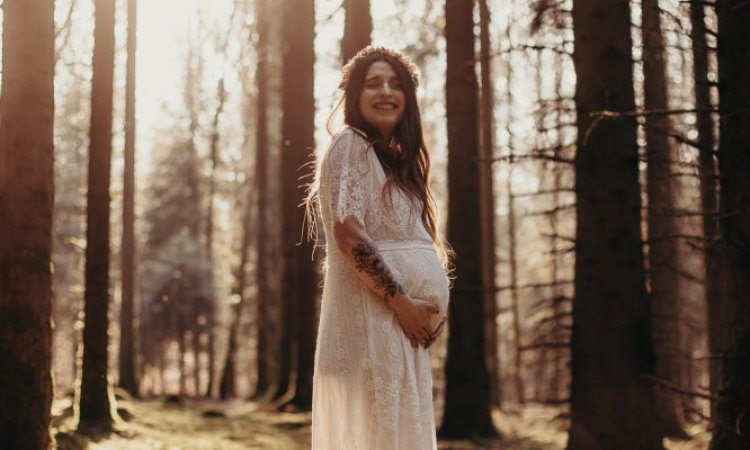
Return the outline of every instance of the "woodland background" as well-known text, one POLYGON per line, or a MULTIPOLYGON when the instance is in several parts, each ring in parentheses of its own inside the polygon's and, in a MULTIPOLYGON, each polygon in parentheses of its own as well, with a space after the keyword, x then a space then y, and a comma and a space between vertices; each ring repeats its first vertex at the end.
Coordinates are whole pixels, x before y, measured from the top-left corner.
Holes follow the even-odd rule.
POLYGON ((448 332, 432 347, 435 402, 442 448, 567 449, 571 450, 750 449, 750 3, 746 0, 418 0, 240 0, 137 3, 133 0, 3 0, 2 5, 2 81, 0 93, 0 446, 16 450, 57 448, 305 448, 309 439, 309 412, 323 242, 304 239, 302 207, 313 152, 327 143, 326 118, 337 100, 341 64, 369 42, 403 49, 421 69, 420 99, 443 231, 456 253, 448 332), (163 22, 164 32, 138 34, 139 22, 163 22), (175 52, 148 52, 169 39, 175 52))

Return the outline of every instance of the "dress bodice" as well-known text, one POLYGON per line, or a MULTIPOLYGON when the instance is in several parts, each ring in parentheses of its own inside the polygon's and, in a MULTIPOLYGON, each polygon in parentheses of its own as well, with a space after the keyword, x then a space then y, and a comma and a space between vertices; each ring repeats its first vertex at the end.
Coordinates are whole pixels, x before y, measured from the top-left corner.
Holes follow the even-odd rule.
MULTIPOLYGON (((421 219, 421 203, 393 184, 384 192, 386 176, 374 149, 361 132, 350 127, 346 128, 334 135, 322 161, 320 179, 321 214, 327 238, 332 235, 333 224, 354 217, 363 225, 366 233, 375 241, 419 241, 432 244, 432 240, 421 219)), ((329 251, 337 251, 329 247, 329 251)))

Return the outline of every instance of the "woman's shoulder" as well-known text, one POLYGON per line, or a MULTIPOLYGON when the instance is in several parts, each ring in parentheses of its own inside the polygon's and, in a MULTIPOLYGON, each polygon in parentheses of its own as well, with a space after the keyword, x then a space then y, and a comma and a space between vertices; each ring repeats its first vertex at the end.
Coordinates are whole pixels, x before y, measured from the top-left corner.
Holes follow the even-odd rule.
POLYGON ((335 147, 347 147, 345 148, 355 147, 365 149, 371 145, 367 136, 364 132, 354 127, 348 126, 344 126, 332 136, 329 147, 332 149, 335 147))
POLYGON ((329 170, 337 172, 344 167, 363 167, 369 165, 368 150, 371 145, 362 131, 352 127, 346 126, 335 133, 331 138, 324 156, 322 164, 324 171, 329 170))

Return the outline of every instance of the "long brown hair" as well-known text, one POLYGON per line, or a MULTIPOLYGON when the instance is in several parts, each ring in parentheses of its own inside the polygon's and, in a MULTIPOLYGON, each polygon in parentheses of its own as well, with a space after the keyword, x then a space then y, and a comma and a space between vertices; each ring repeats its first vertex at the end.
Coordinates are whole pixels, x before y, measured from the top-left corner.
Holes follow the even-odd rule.
MULTIPOLYGON (((399 51, 383 47, 366 46, 348 61, 342 70, 342 79, 339 87, 343 92, 343 96, 329 116, 327 131, 332 134, 331 123, 338 110, 343 104, 345 124, 365 134, 372 146, 385 171, 387 178, 384 188, 384 194, 389 193, 389 188, 398 187, 414 199, 418 200, 422 207, 420 217, 437 248, 446 269, 450 270, 452 252, 447 244, 439 235, 437 229, 436 206, 429 184, 430 162, 429 154, 424 141, 421 120, 421 115, 416 95, 419 80, 416 66, 410 61, 409 57, 399 51), (359 108, 359 102, 365 82, 366 75, 370 65, 377 61, 384 61, 390 65, 399 78, 406 100, 404 115, 395 129, 390 142, 386 142, 377 130, 364 119, 359 108)), ((317 194, 317 186, 313 185, 307 200, 309 208, 317 194)))
POLYGON ((343 90, 344 122, 348 125, 362 131, 373 145, 376 154, 384 168, 387 176, 384 192, 395 185, 413 198, 419 200, 422 206, 421 220, 435 242, 437 239, 437 229, 435 203, 429 184, 430 158, 424 142, 421 121, 421 115, 416 95, 418 80, 416 66, 401 52, 389 48, 368 46, 359 51, 343 68, 342 80, 339 87, 343 90), (403 117, 394 130, 391 142, 385 142, 377 130, 364 119, 359 108, 359 101, 370 65, 377 61, 383 61, 389 64, 397 75, 406 98, 406 105, 403 117))

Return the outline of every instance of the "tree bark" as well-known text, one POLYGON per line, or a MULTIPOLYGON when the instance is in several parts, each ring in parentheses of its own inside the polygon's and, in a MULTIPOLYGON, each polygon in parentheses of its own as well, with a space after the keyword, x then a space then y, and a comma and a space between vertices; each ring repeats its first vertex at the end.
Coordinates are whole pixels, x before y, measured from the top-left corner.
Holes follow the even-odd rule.
POLYGON ((245 294, 247 274, 246 273, 253 230, 251 225, 253 220, 252 207, 254 189, 248 189, 248 196, 242 230, 242 241, 240 249, 240 261, 236 273, 236 284, 235 293, 238 297, 238 303, 233 305, 232 318, 229 333, 228 349, 222 372, 219 391, 221 400, 225 400, 236 397, 236 367, 238 344, 242 313, 247 300, 245 294))
POLYGON ((490 13, 486 0, 479 0, 480 38, 480 72, 481 80, 480 103, 480 119, 481 124, 479 165, 480 171, 480 207, 481 223, 483 296, 485 305, 485 314, 487 355, 492 405, 501 406, 497 327, 496 323, 497 313, 497 294, 495 274, 496 257, 495 223, 494 218, 495 208, 493 184, 494 139, 494 93, 491 70, 490 13))
POLYGON ((715 426, 710 450, 747 450, 750 446, 750 323, 750 214, 750 114, 750 38, 746 27, 750 20, 750 7, 745 0, 724 0, 717 4, 719 23, 718 54, 720 80, 719 87, 719 101, 721 113, 719 163, 721 200, 720 237, 722 294, 719 300, 718 317, 712 317, 711 321, 719 321, 710 329, 722 329, 720 346, 721 366, 718 384, 719 399, 716 404, 715 426))
MULTIPOLYGON (((512 184, 514 157, 514 134, 512 130, 513 114, 514 107, 512 53, 509 53, 506 67, 508 114, 508 122, 507 126, 509 159, 508 164, 508 175, 506 183, 506 189, 508 197, 508 248, 510 305, 513 325, 513 374, 512 378, 514 391, 518 404, 525 403, 525 391, 522 370, 522 342, 520 320, 517 273, 517 242, 516 231, 515 198, 512 184)), ((507 40, 511 41, 511 22, 507 26, 507 40)))
MULTIPOLYGON (((680 386, 680 376, 683 372, 680 366, 680 313, 679 288, 681 281, 679 274, 679 255, 676 238, 678 227, 673 212, 675 204, 671 163, 679 159, 674 143, 667 134, 673 131, 671 116, 645 116, 646 153, 647 167, 646 171, 648 204, 647 211, 648 237, 648 277, 651 297, 652 333, 656 358, 655 376, 680 386)), ((647 110, 668 110, 668 87, 664 45, 658 0, 642 0, 643 63, 644 81, 644 105, 647 110)), ((671 437, 688 438, 683 428, 681 405, 678 395, 673 391, 656 387, 656 407, 664 433, 671 437)))
POLYGON ((52 281, 51 264, 52 240, 52 216, 54 197, 53 149, 54 89, 54 3, 49 0, 4 0, 3 8, 2 86, 0 100, 0 215, 0 344, 0 441, 4 447, 20 450, 48 449, 51 443, 49 428, 52 397, 51 358, 52 329, 51 324, 52 281))
POLYGON ((293 254, 290 269, 295 271, 295 286, 284 286, 295 291, 288 294, 296 303, 291 311, 296 315, 295 358, 294 396, 291 401, 298 410, 310 410, 312 406, 312 384, 317 327, 316 300, 318 296, 318 270, 312 259, 314 243, 303 238, 305 209, 300 207, 306 196, 309 169, 313 160, 314 136, 314 100, 313 85, 314 63, 314 0, 286 0, 286 18, 294 16, 295 20, 283 20, 282 31, 284 38, 282 104, 283 113, 282 132, 284 143, 282 164, 287 175, 286 180, 299 180, 285 183, 284 213, 287 220, 284 224, 285 245, 290 245, 289 253, 293 254))
MULTIPOLYGON (((210 148, 210 170, 208 192, 205 231, 205 250, 207 259, 209 294, 211 301, 215 301, 215 289, 213 240, 214 232, 213 221, 216 180, 215 172, 219 162, 219 120, 224 107, 226 96, 223 77, 217 84, 217 105, 213 115, 210 148)), ((212 398, 216 389, 216 351, 215 346, 216 332, 215 321, 211 320, 208 331, 209 335, 209 373, 207 389, 205 394, 207 398, 212 398)))
POLYGON ((629 3, 619 0, 574 0, 573 9, 575 51, 574 62, 577 78, 575 99, 577 112, 578 146, 576 157, 576 202, 577 206, 575 286, 571 343, 571 423, 567 450, 662 450, 662 439, 655 421, 653 389, 642 377, 653 373, 654 367, 648 296, 645 287, 640 216, 641 210, 635 123, 631 118, 594 123, 590 113, 596 110, 633 111, 634 103, 629 3))
POLYGON ((83 362, 80 389, 79 409, 80 413, 79 430, 88 431, 111 430, 113 420, 110 401, 108 369, 109 252, 110 182, 112 143, 112 115, 113 97, 115 0, 96 0, 95 5, 95 28, 93 66, 88 180, 85 279, 86 277, 83 340, 83 362))
MULTIPOLYGON (((716 308, 720 304, 719 273, 720 262, 717 249, 719 236, 718 223, 716 215, 718 208, 717 163, 715 157, 714 125, 711 114, 711 84, 708 79, 709 69, 705 19, 705 5, 701 3, 690 3, 690 12, 695 104, 696 111, 706 111, 696 113, 696 125, 699 156, 699 174, 702 210, 706 213, 703 218, 705 281, 705 295, 708 327, 708 347, 711 354, 719 354, 718 336, 721 330, 713 327, 719 323, 711 318, 718 317, 716 308)), ((717 382, 719 374, 718 358, 711 358, 709 363, 710 379, 710 392, 715 396, 718 390, 717 382)), ((712 399, 712 412, 715 404, 712 399)))
POLYGON ((446 381, 444 414, 439 433, 442 437, 459 438, 498 435, 491 421, 489 379, 486 363, 482 267, 479 169, 478 88, 474 65, 474 37, 473 3, 460 0, 447 0, 445 8, 447 56, 446 102, 447 108, 449 156, 448 169, 449 194, 448 239, 455 251, 455 282, 449 307, 450 327, 445 373, 446 381))
POLYGON ((342 58, 344 64, 360 50, 370 44, 370 40, 372 29, 372 20, 370 12, 370 0, 344 0, 345 16, 344 34, 342 39, 341 48, 342 58))
POLYGON ((269 49, 268 40, 270 31, 267 14, 269 0, 256 0, 257 34, 256 48, 257 58, 255 78, 257 87, 256 112, 255 183, 257 195, 257 232, 256 236, 257 262, 256 278, 258 303, 257 308, 257 381, 254 398, 262 397, 272 390, 271 357, 271 329, 269 307, 272 301, 269 280, 270 261, 268 220, 269 212, 269 189, 268 176, 269 158, 268 149, 269 143, 268 106, 268 67, 269 49))
POLYGON ((119 376, 118 385, 133 396, 138 396, 138 384, 135 367, 136 361, 134 323, 135 257, 134 216, 135 172, 135 82, 137 6, 137 0, 127 0, 128 12, 126 87, 125 136, 124 164, 123 215, 121 277, 122 275, 122 299, 120 317, 119 376))

